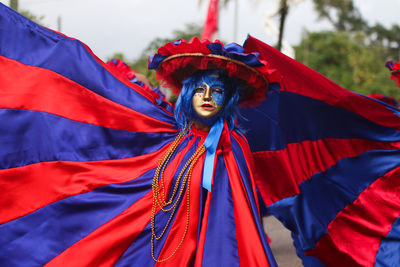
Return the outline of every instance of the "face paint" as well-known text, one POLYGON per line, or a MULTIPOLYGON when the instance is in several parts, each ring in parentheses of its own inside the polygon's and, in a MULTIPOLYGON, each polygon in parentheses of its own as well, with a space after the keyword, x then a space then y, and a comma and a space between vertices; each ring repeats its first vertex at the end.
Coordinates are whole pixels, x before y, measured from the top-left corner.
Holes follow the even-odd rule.
POLYGON ((219 113, 223 106, 225 98, 224 89, 224 85, 222 81, 221 81, 216 77, 211 79, 211 80, 208 84, 203 81, 197 86, 195 87, 194 94, 192 100, 193 107, 197 114, 201 117, 206 118, 210 118, 214 116, 219 113))

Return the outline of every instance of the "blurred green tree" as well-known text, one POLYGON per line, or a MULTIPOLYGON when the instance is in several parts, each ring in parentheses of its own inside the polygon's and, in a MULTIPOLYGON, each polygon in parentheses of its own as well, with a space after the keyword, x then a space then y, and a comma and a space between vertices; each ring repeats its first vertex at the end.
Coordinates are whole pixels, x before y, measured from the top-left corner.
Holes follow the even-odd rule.
POLYGON ((138 72, 143 74, 147 76, 149 80, 153 85, 158 86, 159 84, 155 78, 156 72, 148 69, 148 58, 156 53, 158 48, 164 45, 169 42, 180 39, 190 40, 194 35, 200 38, 202 26, 195 24, 187 24, 183 30, 177 30, 173 31, 171 37, 163 38, 158 37, 153 40, 149 44, 142 52, 138 59, 137 59, 131 63, 127 63, 138 72))
POLYGON ((385 63, 388 59, 398 60, 400 56, 400 27, 397 25, 387 28, 380 24, 370 26, 364 19, 352 0, 313 0, 314 6, 320 18, 329 20, 336 31, 326 31, 310 33, 306 33, 301 42, 295 49, 296 53, 296 59, 318 71, 345 88, 351 90, 364 94, 375 93, 381 93, 392 96, 396 98, 400 98, 400 93, 394 84, 390 79, 389 71, 384 67, 385 63))
POLYGON ((366 29, 367 25, 366 21, 362 18, 361 14, 354 4, 353 0, 313 0, 315 10, 316 10, 320 19, 328 19, 337 31, 361 31, 366 29))
POLYGON ((396 98, 400 98, 400 92, 390 79, 390 73, 384 66, 386 58, 381 56, 381 49, 366 42, 367 36, 361 33, 323 31, 321 32, 312 32, 306 34, 299 45, 295 47, 296 55, 296 59, 313 69, 321 73, 341 86, 345 88, 362 94, 377 93, 381 93, 392 96, 396 98))

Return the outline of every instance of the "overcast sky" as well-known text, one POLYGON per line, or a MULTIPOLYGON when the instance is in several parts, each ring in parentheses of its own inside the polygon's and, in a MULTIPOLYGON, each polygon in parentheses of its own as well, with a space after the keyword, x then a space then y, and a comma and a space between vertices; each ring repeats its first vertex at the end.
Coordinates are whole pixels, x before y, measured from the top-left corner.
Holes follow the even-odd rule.
MULTIPOLYGON (((202 25, 205 18, 209 0, 203 0, 200 6, 198 0, 19 0, 19 8, 28 10, 35 14, 44 16, 43 22, 48 28, 57 29, 57 18, 61 16, 62 24, 62 32, 67 35, 78 39, 87 44, 100 58, 104 60, 116 52, 122 52, 130 60, 137 58, 150 41, 157 37, 171 37, 172 31, 178 29, 184 29, 184 24, 195 23, 202 25)), ((230 42, 234 41, 242 44, 248 33, 272 45, 276 42, 271 35, 264 30, 263 23, 266 13, 275 9, 278 4, 279 0, 237 0, 239 9, 238 18, 237 40, 234 40, 233 26, 234 8, 234 0, 232 3, 220 11, 220 39, 230 42)), ((285 39, 292 45, 299 44, 303 30, 311 30, 330 29, 329 24, 325 21, 318 21, 310 0, 305 0, 290 9, 285 30, 285 39)), ((389 26, 396 23, 400 24, 399 18, 400 0, 354 0, 362 15, 372 24, 379 22, 385 26, 389 26)), ((0 2, 9 5, 9 0, 0 0, 0 2)))

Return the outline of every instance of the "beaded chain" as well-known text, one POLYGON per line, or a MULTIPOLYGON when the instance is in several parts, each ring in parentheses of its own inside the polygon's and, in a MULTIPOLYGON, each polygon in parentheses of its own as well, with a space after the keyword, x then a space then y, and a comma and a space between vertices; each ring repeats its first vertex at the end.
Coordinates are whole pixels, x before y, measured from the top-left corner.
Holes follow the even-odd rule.
POLYGON ((179 174, 174 186, 170 199, 166 201, 164 181, 164 172, 169 162, 177 147, 183 139, 183 135, 181 132, 176 138, 162 159, 161 158, 152 181, 152 189, 153 197, 151 219, 151 229, 152 233, 151 240, 151 253, 152 257, 155 262, 165 262, 175 255, 178 250, 181 246, 185 238, 189 228, 190 206, 190 181, 193 168, 197 161, 206 149, 203 144, 200 146, 186 163, 179 174), (187 212, 185 229, 180 242, 171 255, 163 259, 157 259, 154 254, 154 240, 160 240, 164 235, 175 213, 177 205, 184 193, 186 187, 187 199, 187 212), (157 236, 155 232, 155 218, 157 206, 164 212, 171 211, 171 214, 166 224, 161 233, 157 236), (179 193, 174 203, 173 200, 175 197, 183 175, 182 183, 179 189, 179 193))

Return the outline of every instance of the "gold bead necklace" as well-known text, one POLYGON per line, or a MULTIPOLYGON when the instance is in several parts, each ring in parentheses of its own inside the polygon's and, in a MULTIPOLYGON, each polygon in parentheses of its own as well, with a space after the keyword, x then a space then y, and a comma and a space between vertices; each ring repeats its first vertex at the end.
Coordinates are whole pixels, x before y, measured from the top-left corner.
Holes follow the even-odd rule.
POLYGON ((164 172, 173 154, 183 138, 183 134, 181 132, 175 139, 170 147, 159 163, 152 181, 152 191, 153 197, 151 219, 151 229, 152 233, 151 240, 151 253, 152 257, 155 262, 165 262, 175 255, 178 250, 181 246, 185 238, 189 228, 190 208, 190 183, 192 171, 194 166, 200 157, 206 150, 203 144, 200 146, 186 163, 179 174, 174 186, 169 200, 166 200, 164 180, 164 172), (163 259, 156 258, 154 254, 154 240, 160 240, 164 235, 176 211, 177 206, 184 193, 186 187, 187 200, 186 225, 180 242, 170 256, 163 259), (155 218, 157 207, 158 206, 162 212, 167 212, 172 211, 166 224, 161 233, 157 236, 155 232, 155 218), (182 183, 180 187, 178 196, 173 204, 173 200, 175 197, 183 175, 182 183), (160 191, 160 186, 161 188, 161 194, 160 191), (170 204, 171 206, 167 208, 170 204))

